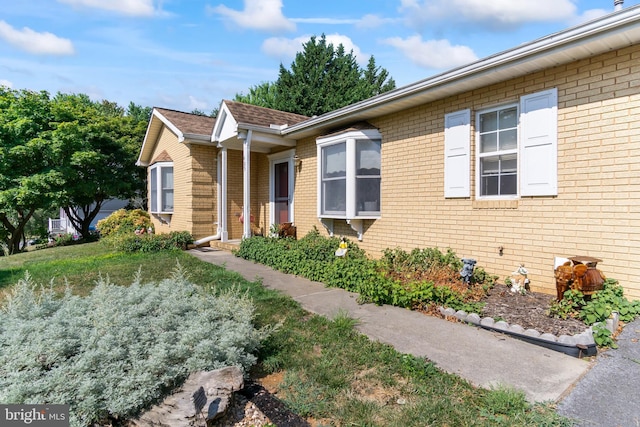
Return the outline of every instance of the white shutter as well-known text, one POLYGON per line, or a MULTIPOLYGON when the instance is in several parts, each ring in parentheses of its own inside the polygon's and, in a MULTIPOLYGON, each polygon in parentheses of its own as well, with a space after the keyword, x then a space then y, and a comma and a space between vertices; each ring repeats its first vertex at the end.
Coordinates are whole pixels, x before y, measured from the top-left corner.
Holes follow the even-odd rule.
POLYGON ((520 164, 521 168, 520 191, 520 196, 553 196, 558 194, 557 175, 557 89, 555 88, 522 97, 521 102, 520 131, 520 164))
POLYGON ((445 140, 444 179, 444 194, 446 198, 461 198, 470 197, 470 110, 467 109, 445 115, 445 129, 444 136, 445 140))

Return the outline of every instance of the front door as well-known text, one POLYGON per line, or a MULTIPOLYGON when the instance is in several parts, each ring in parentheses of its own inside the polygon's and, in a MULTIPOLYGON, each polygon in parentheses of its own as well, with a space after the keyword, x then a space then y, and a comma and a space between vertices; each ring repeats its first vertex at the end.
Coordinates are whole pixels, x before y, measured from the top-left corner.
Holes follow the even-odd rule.
POLYGON ((290 215, 289 167, 289 161, 274 163, 274 222, 277 224, 291 222, 290 215))

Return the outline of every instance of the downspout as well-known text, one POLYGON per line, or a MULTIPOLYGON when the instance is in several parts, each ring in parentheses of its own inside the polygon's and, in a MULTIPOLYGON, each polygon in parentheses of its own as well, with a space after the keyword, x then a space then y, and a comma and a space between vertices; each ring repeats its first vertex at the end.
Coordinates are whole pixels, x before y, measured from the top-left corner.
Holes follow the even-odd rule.
POLYGON ((221 155, 217 156, 217 211, 218 225, 216 234, 211 236, 205 237, 194 242, 195 246, 199 246, 212 241, 222 239, 223 231, 226 227, 222 219, 224 214, 226 216, 226 209, 221 205, 221 200, 226 200, 226 148, 222 148, 221 155))

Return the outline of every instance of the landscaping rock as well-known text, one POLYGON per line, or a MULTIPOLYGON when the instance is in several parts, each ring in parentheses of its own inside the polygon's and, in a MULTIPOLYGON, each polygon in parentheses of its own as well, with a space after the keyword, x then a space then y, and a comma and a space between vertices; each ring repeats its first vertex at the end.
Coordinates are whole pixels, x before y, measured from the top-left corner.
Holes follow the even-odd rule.
POLYGON ((495 323, 495 321, 493 318, 489 317, 486 317, 482 318, 480 323, 482 326, 489 327, 493 327, 495 323))
POLYGON ((498 321, 494 323, 493 328, 499 330, 505 330, 505 331, 509 329, 509 325, 507 322, 503 321, 498 321))
POLYGON ((540 336, 539 338, 543 340, 553 342, 557 342, 557 337, 554 335, 549 333, 545 333, 541 335, 540 336))
POLYGON ((201 426, 205 422, 213 421, 223 415, 229 406, 233 393, 243 388, 244 384, 243 373, 239 367, 226 367, 212 371, 204 371, 191 374, 180 389, 168 397, 160 404, 147 411, 138 418, 131 421, 130 426, 143 427, 201 426))
POLYGON ((481 320, 480 316, 476 313, 470 313, 466 318, 466 322, 468 322, 475 325, 480 325, 481 320))
POLYGON ((458 320, 463 321, 466 319, 467 315, 466 311, 460 310, 455 313, 455 316, 458 320))

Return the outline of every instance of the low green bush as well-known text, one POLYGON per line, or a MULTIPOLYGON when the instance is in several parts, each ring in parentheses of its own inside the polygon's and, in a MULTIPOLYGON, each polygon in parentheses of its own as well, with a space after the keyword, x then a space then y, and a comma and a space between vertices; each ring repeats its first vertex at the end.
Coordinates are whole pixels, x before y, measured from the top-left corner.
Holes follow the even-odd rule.
POLYGON ((336 237, 323 237, 315 227, 311 232, 299 240, 287 238, 259 237, 244 239, 235 254, 240 257, 258 262, 289 274, 294 274, 335 287, 358 293, 360 301, 378 304, 390 304, 410 308, 434 304, 439 304, 459 310, 481 312, 482 305, 474 300, 473 292, 478 293, 477 286, 491 287, 496 279, 477 267, 471 288, 461 283, 459 273, 463 262, 449 249, 445 254, 436 248, 424 249, 415 249, 409 253, 400 249, 386 250, 381 260, 369 259, 364 251, 347 239, 347 255, 339 258, 334 254, 342 241, 336 237))
POLYGON ((161 398, 182 382, 192 372, 234 365, 247 369, 256 362, 255 353, 264 339, 272 332, 272 328, 257 330, 253 324, 255 313, 254 305, 248 297, 236 290, 213 294, 207 293, 189 281, 179 265, 172 277, 157 283, 141 284, 138 277, 130 287, 116 286, 102 278, 87 297, 73 296, 69 290, 61 298, 50 289, 37 287, 28 276, 17 284, 0 312, 0 403, 62 402, 70 404, 71 426, 112 425, 112 420, 132 416, 161 398))
POLYGON ((112 235, 104 240, 116 250, 132 253, 135 252, 156 252, 164 250, 186 250, 190 244, 192 244, 194 240, 190 233, 182 231, 183 232, 173 232, 166 234, 147 234, 137 235, 134 233, 112 235))
POLYGON ((617 312, 621 321, 630 322, 640 315, 640 300, 630 301, 624 297, 624 291, 617 280, 609 278, 604 281, 603 288, 587 298, 578 290, 569 290, 565 292, 562 300, 553 302, 550 307, 549 316, 565 319, 570 317, 579 319, 589 326, 593 326, 594 338, 597 345, 601 347, 617 347, 611 333, 605 326, 606 320, 610 318, 613 312, 617 312))
POLYGON ((141 209, 127 210, 123 209, 119 209, 97 223, 97 228, 101 236, 104 237, 117 234, 133 234, 135 230, 143 227, 147 229, 152 226, 149 213, 141 209))

